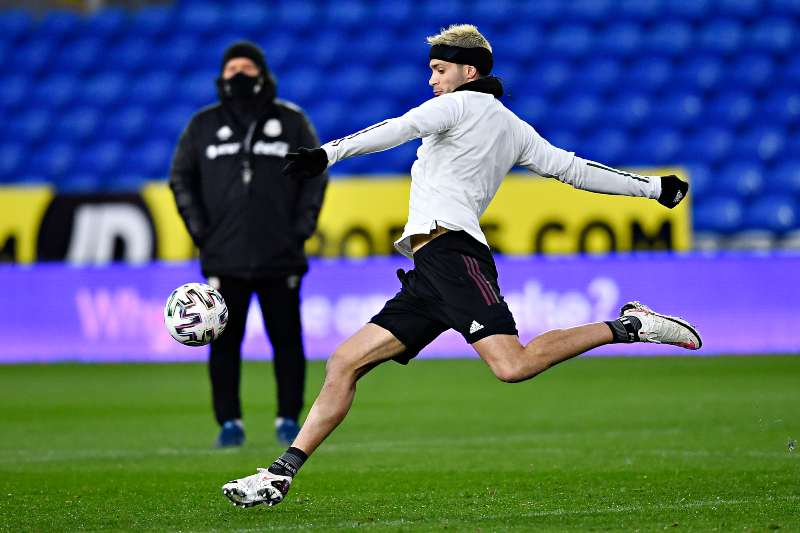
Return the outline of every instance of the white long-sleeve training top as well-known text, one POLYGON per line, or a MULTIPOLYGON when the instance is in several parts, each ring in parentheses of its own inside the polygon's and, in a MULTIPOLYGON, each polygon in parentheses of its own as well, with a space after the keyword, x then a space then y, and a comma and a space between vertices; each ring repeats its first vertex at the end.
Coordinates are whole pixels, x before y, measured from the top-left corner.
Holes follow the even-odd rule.
POLYGON ((487 240, 480 227, 479 220, 496 193, 503 179, 514 165, 523 166, 542 176, 555 178, 576 188, 600 193, 655 198, 661 194, 661 178, 624 172, 578 157, 574 154, 553 146, 540 136, 532 126, 520 119, 491 94, 464 90, 435 97, 399 117, 386 120, 348 136, 322 145, 330 165, 349 157, 386 150, 416 138, 423 138, 412 168, 408 219, 401 238, 393 244, 406 257, 412 258, 411 235, 431 233, 438 225, 453 230, 462 230, 488 246, 487 240))

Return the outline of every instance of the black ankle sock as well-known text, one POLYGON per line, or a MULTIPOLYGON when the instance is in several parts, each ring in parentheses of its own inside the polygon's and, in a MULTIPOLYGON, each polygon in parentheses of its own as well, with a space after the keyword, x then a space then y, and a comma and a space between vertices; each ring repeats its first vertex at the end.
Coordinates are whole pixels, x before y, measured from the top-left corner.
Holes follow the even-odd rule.
POLYGON ((638 331, 641 327, 641 322, 638 318, 631 316, 624 316, 619 319, 605 322, 611 330, 613 337, 612 343, 630 343, 638 341, 638 331))
POLYGON ((268 472, 279 475, 294 477, 307 459, 308 457, 306 453, 299 449, 294 447, 290 447, 268 468, 268 472))

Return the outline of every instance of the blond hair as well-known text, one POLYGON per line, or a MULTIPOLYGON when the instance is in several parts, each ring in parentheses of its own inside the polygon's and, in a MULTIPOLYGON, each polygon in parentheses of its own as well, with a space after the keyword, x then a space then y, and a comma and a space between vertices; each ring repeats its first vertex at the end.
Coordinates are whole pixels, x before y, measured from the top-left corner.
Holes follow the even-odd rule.
POLYGON ((488 41, 478 30, 476 26, 469 24, 454 24, 445 29, 443 28, 439 34, 427 37, 428 44, 432 45, 445 45, 466 48, 484 48, 492 53, 492 47, 488 41))

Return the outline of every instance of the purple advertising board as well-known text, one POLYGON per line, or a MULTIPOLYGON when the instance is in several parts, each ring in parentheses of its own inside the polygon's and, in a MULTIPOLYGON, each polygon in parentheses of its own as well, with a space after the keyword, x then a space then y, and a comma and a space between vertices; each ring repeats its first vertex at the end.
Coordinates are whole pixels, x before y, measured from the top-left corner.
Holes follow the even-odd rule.
MULTIPOLYGON (((667 314, 679 314, 694 323, 704 338, 704 347, 696 352, 655 345, 612 345, 590 352, 597 355, 700 355, 800 353, 800 255, 701 255, 633 254, 604 257, 553 257, 497 258, 501 289, 515 316, 522 342, 546 330, 613 318, 625 301, 637 299, 667 314)), ((203 281, 197 263, 136 266, 74 267, 57 264, 0 267, 2 330, 0 334, 0 363, 72 361, 99 362, 152 361, 197 361, 206 359, 207 349, 181 346, 168 335, 163 325, 163 304, 173 288, 188 281, 203 281)), ((412 266, 405 258, 391 257, 354 261, 315 261, 303 282, 302 311, 306 352, 310 358, 325 359, 344 338, 364 324, 400 287, 394 271, 412 266)), ((250 359, 270 359, 272 350, 265 337, 258 306, 252 302, 243 353, 250 359)), ((439 337, 420 357, 474 357, 474 352, 457 333, 450 331, 439 337)))

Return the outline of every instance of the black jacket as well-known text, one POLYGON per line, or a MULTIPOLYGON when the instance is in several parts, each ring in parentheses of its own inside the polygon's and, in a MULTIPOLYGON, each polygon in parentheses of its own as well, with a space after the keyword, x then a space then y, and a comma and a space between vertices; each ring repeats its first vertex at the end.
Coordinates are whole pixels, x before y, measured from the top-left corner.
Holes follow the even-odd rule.
POLYGON ((282 175, 285 154, 300 147, 319 147, 319 142, 313 127, 300 108, 289 102, 277 100, 249 124, 237 119, 229 107, 218 104, 202 109, 191 120, 181 137, 172 162, 170 184, 179 211, 193 240, 199 249, 202 269, 205 276, 228 275, 252 278, 306 273, 308 267, 303 243, 315 230, 328 178, 327 173, 308 180, 294 180, 282 175), (253 130, 250 153, 244 148, 249 128, 253 130), (248 181, 245 168, 248 163, 252 170, 248 181))

